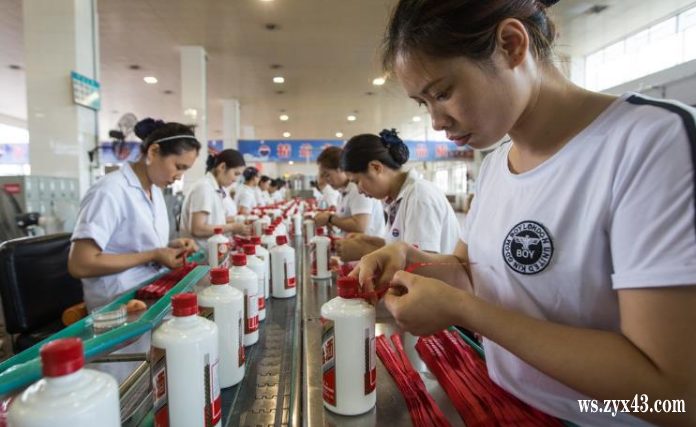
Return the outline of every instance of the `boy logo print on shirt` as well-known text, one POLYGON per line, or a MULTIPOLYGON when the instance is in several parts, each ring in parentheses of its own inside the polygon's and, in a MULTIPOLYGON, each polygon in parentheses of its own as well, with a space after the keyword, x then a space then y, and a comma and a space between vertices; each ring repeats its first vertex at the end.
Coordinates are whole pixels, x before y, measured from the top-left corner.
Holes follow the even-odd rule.
POLYGON ((553 256, 554 251, 553 242, 550 234, 546 228, 540 223, 533 221, 523 221, 515 226, 508 234, 503 243, 503 256, 505 261, 509 267, 520 274, 529 275, 537 274, 543 271, 549 264, 553 256))

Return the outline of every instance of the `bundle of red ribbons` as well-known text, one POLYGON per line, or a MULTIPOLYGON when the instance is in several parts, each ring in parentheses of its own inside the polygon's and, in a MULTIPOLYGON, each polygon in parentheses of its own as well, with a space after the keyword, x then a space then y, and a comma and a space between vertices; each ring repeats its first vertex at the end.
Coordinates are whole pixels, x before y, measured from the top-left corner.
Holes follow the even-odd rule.
POLYGON ((464 341, 454 330, 420 338, 416 346, 418 353, 445 391, 468 427, 514 426, 529 427, 564 427, 563 423, 526 404, 501 388, 490 379, 485 362, 464 341))
POLYGON ((139 289, 136 293, 136 298, 142 300, 157 300, 161 298, 171 289, 176 285, 190 272, 198 265, 194 262, 186 263, 181 267, 165 274, 150 284, 139 289))
POLYGON ((410 416, 415 427, 452 427, 428 392, 419 374, 415 370, 408 359, 399 336, 395 333, 390 337, 396 351, 391 347, 387 338, 383 335, 376 337, 376 351, 382 362, 394 379, 406 401, 410 416))

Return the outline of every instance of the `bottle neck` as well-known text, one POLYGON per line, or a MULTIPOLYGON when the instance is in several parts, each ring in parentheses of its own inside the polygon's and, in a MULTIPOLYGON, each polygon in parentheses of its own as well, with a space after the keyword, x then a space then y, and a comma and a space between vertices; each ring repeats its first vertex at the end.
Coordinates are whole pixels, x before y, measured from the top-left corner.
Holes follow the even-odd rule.
POLYGON ((197 321, 198 317, 198 316, 194 314, 195 315, 181 316, 174 316, 173 322, 174 321, 175 321, 177 325, 189 325, 193 324, 197 321))
POLYGON ((70 385, 74 384, 80 381, 84 374, 83 370, 82 368, 77 371, 70 374, 57 377, 45 377, 45 381, 46 381, 49 387, 66 387, 70 385))

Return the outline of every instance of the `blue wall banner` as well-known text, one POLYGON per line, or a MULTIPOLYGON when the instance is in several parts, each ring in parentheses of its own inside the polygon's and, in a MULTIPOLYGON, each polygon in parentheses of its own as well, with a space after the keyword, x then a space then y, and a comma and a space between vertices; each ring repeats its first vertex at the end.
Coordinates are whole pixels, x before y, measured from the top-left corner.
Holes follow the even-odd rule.
MULTIPOLYGON (((332 146, 342 147, 346 142, 342 140, 239 140, 239 150, 249 162, 309 162, 314 163, 321 152, 326 148, 332 146)), ((410 150, 410 161, 432 161, 451 160, 460 158, 474 158, 472 149, 458 147, 454 142, 412 141, 405 141, 410 150)))
MULTIPOLYGON (((297 162, 314 163, 321 152, 326 148, 332 146, 343 147, 345 140, 239 140, 239 149, 248 163, 263 162, 297 162)), ((458 147, 454 142, 416 141, 405 141, 410 150, 410 161, 439 161, 461 159, 473 159, 473 151, 468 148, 458 147)), ((101 163, 116 164, 126 161, 134 162, 139 158, 140 142, 129 141, 122 145, 109 142, 102 142, 100 149, 101 163)), ((221 151, 223 146, 223 140, 209 140, 208 145, 209 150, 217 152, 221 151)))
POLYGON ((13 165, 29 164, 29 144, 10 144, 0 143, 0 164, 13 165))

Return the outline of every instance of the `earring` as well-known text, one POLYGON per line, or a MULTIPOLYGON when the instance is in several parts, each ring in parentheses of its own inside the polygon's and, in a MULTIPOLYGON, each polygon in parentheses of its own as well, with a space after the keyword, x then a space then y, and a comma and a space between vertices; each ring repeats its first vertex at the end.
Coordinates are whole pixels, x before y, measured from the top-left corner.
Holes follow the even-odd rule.
POLYGON ((145 162, 146 166, 149 166, 151 162, 149 158, 149 157, 146 156, 145 162))

